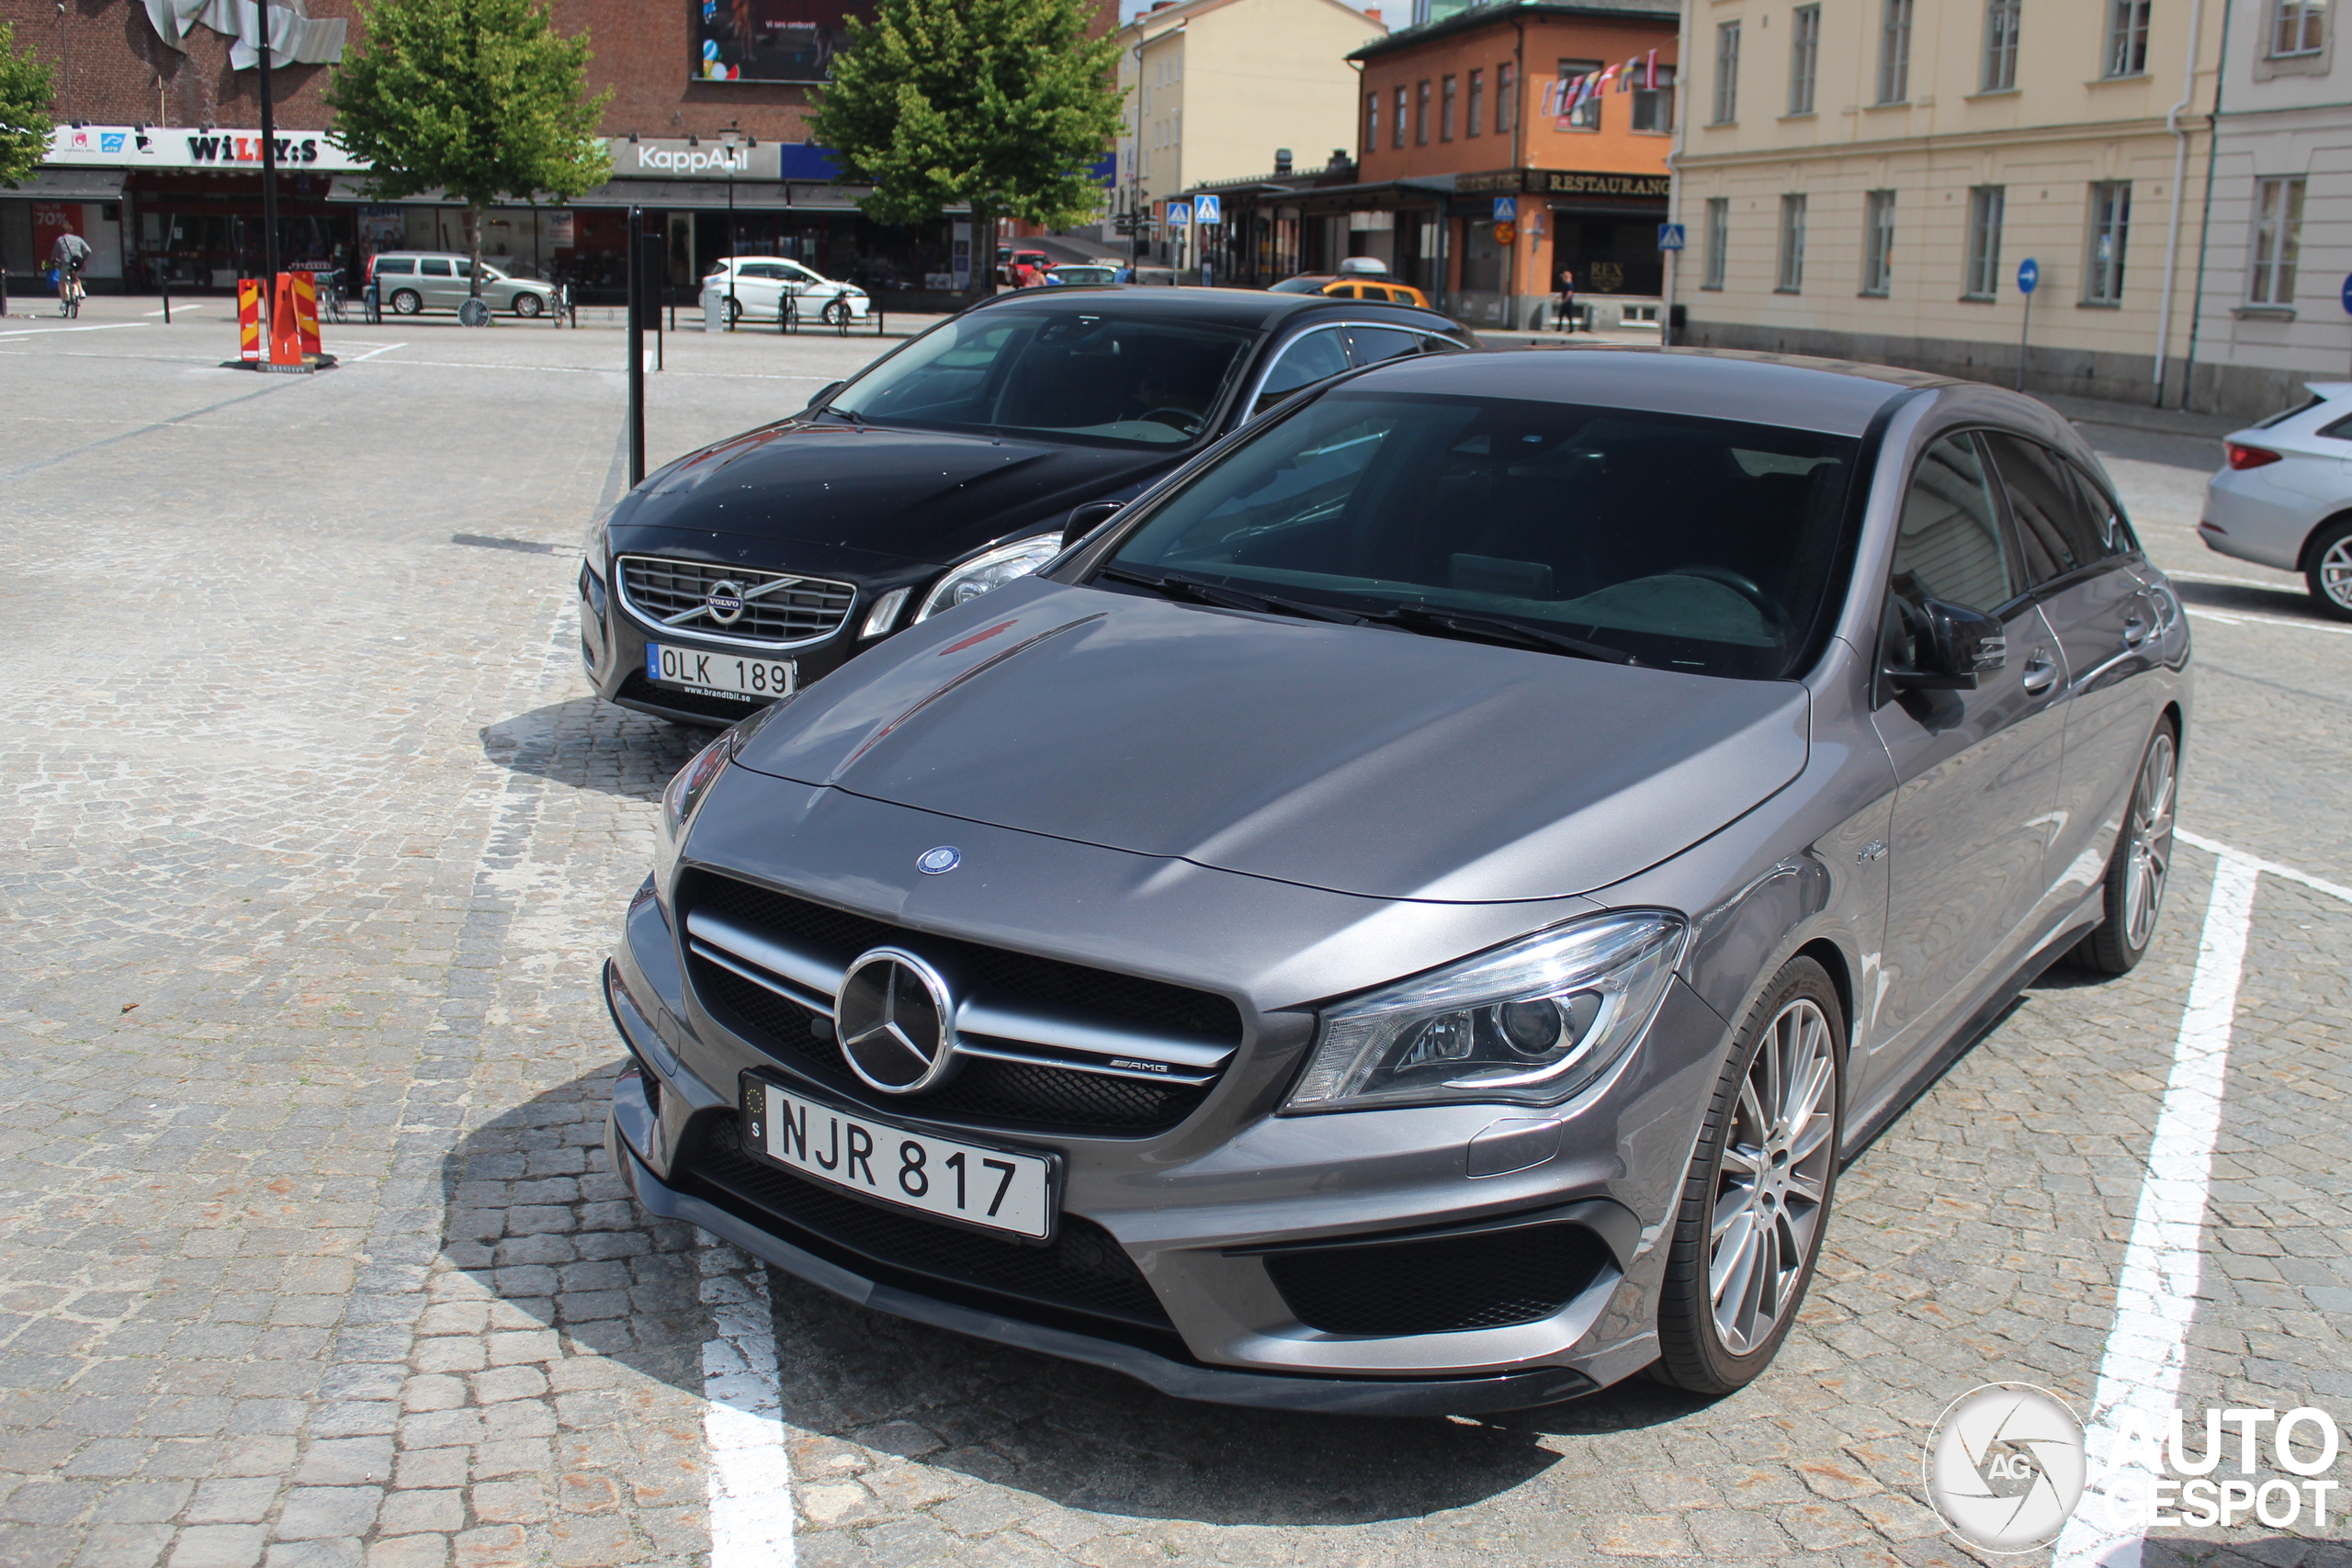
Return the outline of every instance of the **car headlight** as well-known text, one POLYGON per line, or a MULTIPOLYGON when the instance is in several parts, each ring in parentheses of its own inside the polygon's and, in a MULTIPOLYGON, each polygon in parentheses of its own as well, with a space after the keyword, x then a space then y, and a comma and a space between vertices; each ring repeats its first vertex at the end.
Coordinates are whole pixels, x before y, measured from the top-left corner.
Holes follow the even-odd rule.
POLYGON ((601 578, 606 571, 605 553, 606 517, 599 514, 589 525, 582 544, 583 560, 590 570, 601 578))
POLYGON ((1597 1078, 1640 1038, 1657 1010, 1681 955, 1688 926, 1679 916, 1646 909, 1582 920, 1321 1010, 1315 1049, 1283 1110, 1293 1112, 1465 1102, 1557 1104, 1597 1078))
POLYGON ((667 891, 678 855, 691 821, 715 781, 754 733, 792 700, 788 696, 757 710, 722 733, 689 760, 665 786, 661 800, 657 834, 655 878, 658 888, 667 891))
POLYGON ((1027 537, 999 547, 950 570, 923 600, 913 619, 917 623, 1033 572, 1061 551, 1062 542, 1058 532, 1027 537))

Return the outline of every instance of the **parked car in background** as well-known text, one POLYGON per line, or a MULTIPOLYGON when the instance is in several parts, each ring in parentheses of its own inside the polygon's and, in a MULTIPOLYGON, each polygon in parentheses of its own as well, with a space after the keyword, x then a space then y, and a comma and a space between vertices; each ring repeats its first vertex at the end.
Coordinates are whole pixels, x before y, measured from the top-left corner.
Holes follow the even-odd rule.
POLYGON ((1057 553, 1073 507, 1126 501, 1230 430, 1351 367, 1474 346, 1472 334, 1438 315, 1398 307, 1226 289, 1035 289, 996 296, 915 337, 797 412, 677 459, 632 490, 589 541, 582 574, 583 658, 599 694, 618 703, 690 724, 727 723, 812 681, 882 637, 1029 571, 1057 553))
POLYGON ((1054 265, 1047 273, 1046 281, 1048 286, 1125 284, 1132 279, 1132 269, 1121 263, 1064 263, 1054 265))
POLYGON ((2337 618, 2352 619, 2352 383, 2312 382, 2306 401, 2225 438, 2225 467, 2210 480, 2199 535, 2216 552, 2303 575, 2308 591, 2323 609, 2337 618))
POLYGON ((655 1214, 689 1221, 858 1304, 1127 1373, 1170 1393, 1231 1404, 1437 1416, 1550 1404, 1642 1372, 1710 1396, 1756 1379, 1798 1316, 1849 1159, 2053 961, 2123 974, 2155 936, 2172 852, 2174 782, 2190 704, 2187 622, 2078 434, 2043 404, 1984 385, 1778 356, 1610 351, 1408 356, 1309 389, 1135 502, 1044 571, 944 615, 720 737, 677 774, 662 804, 652 875, 629 908, 605 989, 628 1052, 606 1135, 614 1170, 655 1214))
POLYGON ((1373 258, 1351 257, 1342 262, 1337 274, 1304 274, 1272 284, 1275 292, 1317 293, 1338 298, 1385 300, 1430 310, 1430 302, 1420 290, 1389 276, 1385 265, 1373 258))
MULTIPOLYGON (((469 256, 455 253, 385 252, 371 259, 369 276, 378 286, 381 308, 394 314, 413 316, 426 310, 456 310, 472 295, 469 256)), ((515 269, 483 262, 481 297, 492 310, 531 319, 555 308, 559 286, 515 269)))
POLYGON ((797 314, 835 325, 845 320, 864 321, 872 307, 868 294, 854 285, 828 278, 795 260, 777 257, 745 256, 718 261, 705 279, 705 288, 714 288, 731 298, 727 309, 730 322, 748 318, 760 321, 778 321, 786 298, 794 299, 797 314))

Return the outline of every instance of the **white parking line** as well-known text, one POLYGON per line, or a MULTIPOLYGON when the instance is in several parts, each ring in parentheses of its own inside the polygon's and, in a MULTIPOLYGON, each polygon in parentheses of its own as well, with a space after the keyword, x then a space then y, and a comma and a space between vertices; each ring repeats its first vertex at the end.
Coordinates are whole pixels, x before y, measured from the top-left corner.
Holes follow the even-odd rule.
MULTIPOLYGON (((177 310, 182 313, 203 309, 205 305, 200 301, 193 301, 178 305, 177 310)), ((151 318, 164 316, 166 312, 161 310, 142 313, 151 318)))
POLYGON ((702 1301, 711 1309, 715 1336, 702 1347, 706 1443, 710 1454, 707 1493, 711 1568, 791 1568, 794 1553, 789 1464, 785 1444, 777 1358, 764 1264, 707 1235, 699 1255, 702 1301))
POLYGON ((2056 1543, 2052 1568, 2140 1568, 2144 1532, 2144 1502, 2157 1475, 2147 1461, 2156 1457, 2144 1443, 2117 1453, 2127 1413, 2142 1418, 2141 1431, 2169 1432, 2200 1283, 2202 1231, 2234 1011, 2260 868, 2255 860, 2223 849, 2218 859, 2189 991, 2138 1199, 2086 1434, 2091 1466, 2089 1484, 2056 1543))
POLYGON ((147 325, 145 321, 127 321, 81 326, 14 330, 0 333, 0 338, 17 338, 33 335, 122 329, 147 325))
POLYGON ((2187 613, 2192 617, 2230 625, 2259 625, 2320 631, 2339 635, 2352 635, 2352 626, 2340 626, 2313 621, 2304 621, 2261 615, 2234 612, 2216 612, 2195 606, 2187 606, 2187 613))
POLYGON ((2258 857, 2186 829, 2176 829, 2176 836, 2179 840, 2217 855, 2230 856, 2247 863, 2263 874, 2278 876, 2346 902, 2352 902, 2352 888, 2321 878, 2290 866, 2258 857))
POLYGON ((360 363, 373 358, 379 355, 408 346, 405 343, 395 343, 382 345, 375 348, 367 353, 341 362, 345 365, 360 363))

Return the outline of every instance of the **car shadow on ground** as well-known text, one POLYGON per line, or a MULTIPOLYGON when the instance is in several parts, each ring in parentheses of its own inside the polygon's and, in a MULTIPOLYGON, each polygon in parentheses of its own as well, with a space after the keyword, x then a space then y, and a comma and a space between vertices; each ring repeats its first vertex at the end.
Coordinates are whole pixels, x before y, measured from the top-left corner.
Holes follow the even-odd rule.
POLYGON ((536 708, 483 728, 478 732, 484 757, 498 765, 572 786, 650 802, 658 799, 665 784, 717 731, 687 728, 589 695, 536 708))
MULTIPOLYGON (((1239 1409, 1177 1401, 1114 1372, 1066 1362, 891 1317, 770 1269, 782 1394, 801 1475, 820 1482, 831 1468, 891 1453, 945 1472, 1072 1507, 1135 1517, 1218 1524, 1340 1525, 1406 1519, 1476 1504, 1520 1485, 1560 1460, 1549 1438, 1672 1423, 1709 1403, 1639 1379, 1570 1404, 1484 1417, 1365 1418, 1239 1409)), ((599 1125, 616 1064, 540 1094, 469 1132, 444 1158, 445 1260, 511 1325, 560 1329, 567 1354, 594 1353, 699 1396, 699 1341, 709 1330, 696 1299, 695 1232, 652 1217, 625 1198, 590 1130, 599 1125)))

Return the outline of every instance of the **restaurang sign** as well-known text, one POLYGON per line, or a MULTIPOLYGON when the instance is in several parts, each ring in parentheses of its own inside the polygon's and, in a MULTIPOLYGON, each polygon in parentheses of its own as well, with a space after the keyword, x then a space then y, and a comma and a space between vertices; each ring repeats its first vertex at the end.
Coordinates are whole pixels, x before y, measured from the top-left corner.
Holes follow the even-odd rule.
POLYGON ((1457 175, 1453 188, 1458 195, 1470 195, 1524 192, 1540 195, 1664 199, 1670 194, 1671 175, 1662 174, 1649 175, 1538 169, 1513 169, 1457 175))

